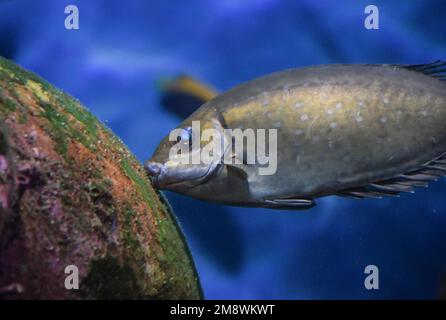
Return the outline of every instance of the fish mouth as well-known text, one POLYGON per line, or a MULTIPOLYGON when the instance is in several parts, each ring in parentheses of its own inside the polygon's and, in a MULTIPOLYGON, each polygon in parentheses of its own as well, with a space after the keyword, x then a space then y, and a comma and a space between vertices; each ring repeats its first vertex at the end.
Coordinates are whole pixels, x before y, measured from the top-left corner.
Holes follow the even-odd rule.
POLYGON ((182 170, 180 169, 176 170, 173 168, 168 169, 166 165, 156 162, 148 161, 144 166, 144 167, 152 182, 155 188, 160 189, 174 189, 178 187, 182 187, 193 188, 206 182, 220 172, 221 168, 221 164, 206 166, 199 166, 199 165, 192 167, 188 170, 182 170))
POLYGON ((145 163, 144 168, 149 177, 152 182, 152 183, 157 189, 161 188, 159 181, 159 177, 163 169, 163 165, 161 163, 149 161, 145 163))
POLYGON ((166 178, 166 166, 163 164, 157 162, 149 161, 144 165, 145 170, 149 177, 151 181, 153 186, 158 189, 162 189, 166 188, 169 184, 168 182, 170 182, 166 178))

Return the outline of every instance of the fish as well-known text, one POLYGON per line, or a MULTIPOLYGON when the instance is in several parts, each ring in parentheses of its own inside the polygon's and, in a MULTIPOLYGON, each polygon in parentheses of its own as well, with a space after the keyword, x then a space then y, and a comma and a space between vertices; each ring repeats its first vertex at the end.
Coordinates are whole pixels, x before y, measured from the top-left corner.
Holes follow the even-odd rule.
POLYGON ((414 192, 415 187, 424 187, 446 174, 446 61, 436 61, 428 64, 337 64, 288 69, 250 80, 216 96, 203 104, 177 127, 181 133, 173 142, 170 134, 163 139, 144 166, 155 187, 180 193, 202 200, 226 205, 291 210, 309 209, 315 207, 317 198, 333 195, 354 198, 381 198, 385 196, 398 196, 403 192, 414 192), (200 133, 211 128, 225 137, 225 129, 275 129, 277 133, 277 169, 272 175, 259 174, 260 163, 246 163, 245 154, 235 153, 232 140, 215 154, 216 161, 208 163, 185 163, 180 156, 171 156, 172 147, 179 144, 189 147, 190 155, 195 152, 191 145, 194 135, 190 129, 197 120, 200 124, 200 133), (232 164, 222 160, 226 157, 240 160, 232 164))
POLYGON ((163 78, 158 81, 158 85, 161 92, 160 104, 167 110, 183 118, 187 117, 200 106, 217 95, 216 90, 210 86, 188 75, 183 75, 172 78, 163 78))

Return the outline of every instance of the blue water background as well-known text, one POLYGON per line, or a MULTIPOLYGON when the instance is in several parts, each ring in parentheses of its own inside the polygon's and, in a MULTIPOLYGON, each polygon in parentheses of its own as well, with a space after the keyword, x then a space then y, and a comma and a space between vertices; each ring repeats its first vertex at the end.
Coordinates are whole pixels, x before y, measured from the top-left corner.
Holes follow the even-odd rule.
MULTIPOLYGON (((312 0, 288 1, 268 0, 108 1, 42 0, 38 1, 0 0, 0 54, 37 73, 50 82, 76 97, 113 130, 142 161, 150 157, 158 142, 182 120, 162 108, 157 84, 162 77, 189 74, 210 84, 221 91, 258 76, 286 68, 328 63, 422 63, 446 58, 446 1, 344 1, 312 0), (67 4, 76 4, 80 11, 80 30, 69 31, 64 28, 64 9, 67 4), (369 4, 376 4, 380 10, 380 30, 364 29, 364 8, 369 4)), ((238 208, 208 204, 182 196, 168 193, 169 198, 186 236, 207 298, 338 299, 433 298, 437 296, 441 280, 446 274, 446 180, 442 179, 425 189, 393 199, 371 200, 353 200, 331 197, 321 199, 317 207, 309 211, 299 212, 238 208), (364 267, 370 264, 378 265, 380 272, 380 290, 364 289, 364 267)))

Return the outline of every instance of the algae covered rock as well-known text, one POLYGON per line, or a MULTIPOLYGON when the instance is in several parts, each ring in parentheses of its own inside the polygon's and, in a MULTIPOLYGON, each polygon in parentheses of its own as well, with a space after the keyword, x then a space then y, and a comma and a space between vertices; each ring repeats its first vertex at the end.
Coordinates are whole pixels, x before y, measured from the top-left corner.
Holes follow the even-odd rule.
POLYGON ((193 263, 184 240, 166 202, 151 186, 141 166, 118 138, 73 98, 58 90, 35 75, 24 70, 7 60, 0 58, 0 298, 79 299, 86 298, 201 299, 201 291, 193 263), (79 289, 73 285, 77 269, 79 277, 79 289))

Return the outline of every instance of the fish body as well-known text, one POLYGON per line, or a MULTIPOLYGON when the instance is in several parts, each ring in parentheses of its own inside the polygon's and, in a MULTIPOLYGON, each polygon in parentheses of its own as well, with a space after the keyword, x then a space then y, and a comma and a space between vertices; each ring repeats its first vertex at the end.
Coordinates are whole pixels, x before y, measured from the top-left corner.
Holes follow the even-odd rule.
POLYGON ((277 129, 277 171, 270 175, 260 175, 256 164, 221 165, 211 170, 202 167, 200 173, 207 172, 207 178, 196 184, 187 186, 179 177, 187 171, 187 180, 194 180, 192 172, 200 166, 177 167, 173 164, 169 167, 166 153, 170 145, 165 138, 148 164, 158 163, 158 168, 164 168, 165 177, 176 181, 172 188, 166 183, 166 188, 205 200, 229 204, 287 209, 300 209, 314 206, 314 199, 321 196, 335 194, 356 197, 395 195, 403 191, 412 191, 413 187, 423 185, 446 172, 446 163, 442 157, 446 152, 446 84, 443 80, 444 63, 438 62, 427 65, 327 65, 282 71, 247 82, 215 97, 203 105, 180 125, 181 129, 189 127, 194 120, 200 121, 203 127, 215 127, 235 129, 277 129))

